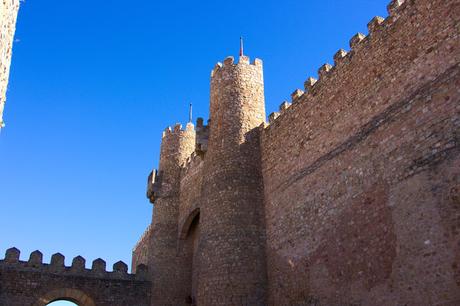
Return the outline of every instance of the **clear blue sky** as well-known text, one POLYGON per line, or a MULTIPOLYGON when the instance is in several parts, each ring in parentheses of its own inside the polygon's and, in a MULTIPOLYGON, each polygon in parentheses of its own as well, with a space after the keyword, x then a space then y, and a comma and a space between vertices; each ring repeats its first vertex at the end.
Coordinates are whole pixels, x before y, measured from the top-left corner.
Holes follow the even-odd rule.
POLYGON ((193 102, 195 115, 208 117, 210 71, 216 62, 221 61, 228 55, 237 55, 240 34, 245 37, 245 52, 252 57, 260 57, 264 62, 267 114, 271 112, 297 88, 302 88, 307 76, 316 76, 318 68, 325 62, 332 62, 332 56, 340 48, 348 49, 348 40, 358 31, 367 33, 367 22, 375 15, 386 16, 387 0, 269 1, 265 0, 247 1, 97 1, 27 0, 21 7, 18 21, 7 103, 4 116, 6 127, 0 135, 0 233, 0 253, 14 245, 22 250, 21 259, 26 260, 32 250, 39 249, 44 253, 46 263, 54 252, 60 252, 66 256, 66 263, 70 264, 73 257, 81 255, 87 259, 87 267, 98 257, 105 259, 109 268, 120 259, 130 264, 132 248, 150 221, 152 208, 145 196, 146 179, 150 169, 158 164, 161 133, 166 126, 187 121, 188 103, 193 102))
POLYGON ((75 306, 76 304, 72 302, 64 301, 57 301, 53 302, 47 305, 52 306, 75 306))

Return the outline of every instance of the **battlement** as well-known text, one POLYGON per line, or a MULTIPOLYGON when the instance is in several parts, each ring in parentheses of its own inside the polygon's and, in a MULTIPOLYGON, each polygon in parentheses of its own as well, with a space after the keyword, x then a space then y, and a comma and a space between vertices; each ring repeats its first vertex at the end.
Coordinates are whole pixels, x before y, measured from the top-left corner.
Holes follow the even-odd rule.
POLYGON ((315 304, 327 305, 350 304, 373 305, 388 305, 397 300, 401 304, 445 304, 460 301, 460 292, 452 275, 459 272, 455 259, 448 257, 459 252, 457 237, 449 232, 449 227, 454 228, 455 218, 444 217, 442 226, 437 226, 438 215, 448 216, 457 199, 460 158, 458 136, 460 121, 458 110, 460 70, 458 0, 407 0, 393 1, 388 5, 389 17, 373 17, 367 25, 368 33, 351 35, 348 50, 340 49, 333 56, 334 65, 326 64, 319 67, 317 76, 307 78, 303 90, 296 90, 291 96, 292 105, 284 103, 270 115, 268 126, 261 125, 261 153, 269 283, 269 305, 302 305, 305 296, 312 296, 315 304), (431 280, 445 277, 446 281, 436 284, 431 280), (350 292, 350 283, 359 284, 350 292), (298 283, 311 284, 300 289, 298 283))
POLYGON ((194 168, 203 161, 203 157, 196 152, 193 152, 187 159, 183 165, 182 166, 182 177, 187 175, 190 170, 194 168))
MULTIPOLYGON (((368 44, 373 44, 373 37, 380 31, 384 31, 390 28, 399 17, 401 11, 405 8, 407 3, 403 0, 392 0, 387 7, 389 15, 386 19, 378 16, 371 19, 367 26, 369 34, 367 36, 361 33, 357 33, 350 39, 349 43, 350 51, 345 51, 344 49, 340 49, 333 55, 334 65, 327 63, 321 66, 318 70, 318 79, 309 76, 304 83, 304 90, 296 89, 291 95, 291 101, 293 105, 300 101, 308 99, 308 96, 314 96, 319 94, 320 88, 326 87, 329 78, 340 69, 348 69, 347 65, 353 65, 353 57, 368 44)), ((274 112, 269 115, 269 124, 265 127, 269 129, 271 124, 281 119, 288 107, 286 107, 278 112, 274 112)), ((363 63, 359 63, 359 65, 363 65, 363 63)))
POLYGON ((238 63, 235 63, 235 60, 233 56, 228 56, 223 62, 223 64, 220 62, 217 63, 214 68, 211 72, 211 78, 218 75, 219 72, 221 71, 229 68, 240 67, 244 65, 248 66, 259 67, 261 70, 263 66, 263 61, 260 59, 256 58, 252 61, 251 62, 249 57, 244 55, 239 57, 239 59, 238 63))
MULTIPOLYGON (((152 301, 157 304, 183 305, 184 297, 208 305, 231 305, 235 300, 257 305, 299 305, 309 301, 314 304, 329 305, 348 304, 377 305, 422 303, 443 304, 459 301, 460 297, 453 277, 458 269, 451 254, 456 254, 455 236, 448 232, 455 220, 439 211, 451 211, 458 194, 459 158, 458 134, 460 123, 458 112, 460 69, 458 30, 457 0, 393 0, 388 6, 389 17, 374 17, 367 23, 368 33, 350 35, 349 46, 332 54, 330 62, 323 65, 284 101, 266 120, 262 62, 243 56, 238 59, 228 57, 211 72, 209 121, 198 118, 194 131, 162 141, 159 178, 155 170, 149 178, 148 194, 157 196, 152 223, 133 250, 133 266, 147 262, 152 270, 152 301), (239 263, 227 269, 219 269, 233 262, 239 263), (356 284, 350 292, 350 283, 356 284)), ((182 127, 178 125, 165 131, 165 136, 183 133, 182 127)))
POLYGON ((149 224, 133 248, 133 252, 134 251, 144 243, 146 242, 147 237, 151 234, 152 226, 153 225, 149 224))
MULTIPOLYGON (((280 105, 279 107, 279 111, 270 113, 269 118, 269 123, 273 122, 275 120, 289 108, 292 104, 287 101, 283 101, 280 105)), ((296 90, 292 95, 294 100, 297 96, 300 96, 302 92, 300 90, 296 90)))
MULTIPOLYGON (((183 305, 184 297, 208 305, 231 305, 235 300, 262 305, 299 305, 309 301, 314 304, 329 305, 348 304, 377 305, 422 303, 447 304, 460 300, 454 277, 457 267, 451 254, 459 253, 454 236, 448 233, 455 220, 439 211, 451 211, 458 194, 459 157, 458 136, 460 121, 458 113, 460 66, 458 31, 457 0, 393 0, 388 6, 389 17, 373 17, 368 24, 368 33, 350 34, 349 47, 337 51, 331 58, 332 64, 326 63, 270 115, 266 124, 262 63, 240 56, 238 64, 232 56, 216 65, 211 74, 209 122, 207 126, 199 117, 194 132, 162 142, 161 165, 162 176, 161 196, 155 204, 152 223, 133 251, 133 263, 148 262, 153 269, 152 302, 159 304, 183 305), (239 263, 227 269, 219 269, 233 262, 239 263), (350 292, 350 283, 356 284, 350 292)), ((157 174, 154 170, 149 179, 151 194, 156 194, 157 174)), ((183 131, 180 125, 168 130, 165 137, 183 131)))
POLYGON ((182 125, 183 124, 177 123, 173 126, 169 126, 164 130, 162 134, 162 138, 166 137, 169 135, 180 135, 188 131, 194 131, 194 125, 191 123, 187 123, 185 130, 182 125))
POLYGON ((142 265, 148 265, 149 257, 149 242, 151 238, 153 231, 152 224, 149 224, 145 231, 143 233, 140 238, 135 245, 132 250, 132 273, 137 273, 137 267, 142 265))
POLYGON ((128 274, 128 266, 124 262, 119 261, 113 265, 113 271, 106 271, 106 262, 99 258, 93 261, 90 269, 85 268, 86 260, 82 256, 78 256, 73 259, 70 267, 64 265, 65 258, 63 254, 57 253, 52 255, 50 263, 43 263, 43 254, 37 250, 30 254, 28 261, 20 261, 20 250, 14 247, 7 250, 4 259, 0 261, 0 269, 11 269, 23 271, 27 271, 56 274, 67 276, 77 276, 95 278, 111 279, 130 280, 145 280, 148 278, 147 265, 141 264, 136 267, 137 274, 128 274))

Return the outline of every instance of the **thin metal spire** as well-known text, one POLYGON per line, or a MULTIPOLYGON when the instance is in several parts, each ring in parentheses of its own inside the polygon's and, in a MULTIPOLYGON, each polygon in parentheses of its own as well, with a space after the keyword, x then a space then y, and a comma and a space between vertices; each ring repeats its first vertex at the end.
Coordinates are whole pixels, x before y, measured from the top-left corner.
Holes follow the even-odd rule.
POLYGON ((190 103, 189 106, 189 121, 187 122, 192 123, 192 103, 190 103))
POLYGON ((243 46, 244 48, 243 43, 243 37, 240 37, 240 49, 239 56, 243 56, 244 54, 243 46))

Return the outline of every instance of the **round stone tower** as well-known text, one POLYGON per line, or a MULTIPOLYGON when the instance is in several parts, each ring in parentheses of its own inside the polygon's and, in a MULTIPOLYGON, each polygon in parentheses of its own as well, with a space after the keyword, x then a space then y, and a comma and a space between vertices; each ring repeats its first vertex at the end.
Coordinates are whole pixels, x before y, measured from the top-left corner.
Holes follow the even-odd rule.
POLYGON ((180 124, 176 124, 173 129, 169 128, 164 131, 161 146, 159 169, 149 193, 150 201, 154 203, 152 223, 152 230, 153 234, 149 246, 149 264, 152 282, 152 305, 183 305, 185 296, 190 293, 179 286, 181 276, 180 263, 177 254, 177 236, 179 205, 180 176, 181 166, 195 149, 195 140, 196 134, 193 124, 189 123, 184 131, 180 124))
POLYGON ((261 166, 259 138, 259 126, 265 119, 264 89, 262 61, 257 59, 251 64, 248 57, 242 56, 236 65, 232 57, 228 57, 223 64, 217 64, 211 75, 210 130, 207 152, 205 156, 203 184, 203 198, 200 221, 200 274, 197 301, 198 305, 266 305, 266 289, 265 236, 261 166))

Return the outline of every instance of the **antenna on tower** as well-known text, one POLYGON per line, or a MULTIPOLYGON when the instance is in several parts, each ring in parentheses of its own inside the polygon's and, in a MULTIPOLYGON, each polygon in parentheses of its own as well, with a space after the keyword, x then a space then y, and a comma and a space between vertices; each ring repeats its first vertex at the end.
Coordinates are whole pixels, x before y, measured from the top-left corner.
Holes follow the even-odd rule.
POLYGON ((243 46, 244 48, 243 43, 243 38, 244 37, 240 36, 240 47, 239 56, 243 56, 244 54, 243 46))
POLYGON ((192 123, 192 103, 190 103, 189 106, 189 121, 187 122, 192 123))

